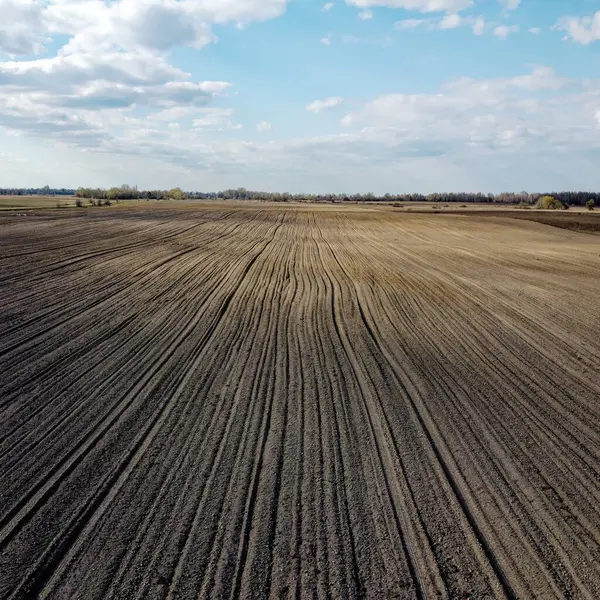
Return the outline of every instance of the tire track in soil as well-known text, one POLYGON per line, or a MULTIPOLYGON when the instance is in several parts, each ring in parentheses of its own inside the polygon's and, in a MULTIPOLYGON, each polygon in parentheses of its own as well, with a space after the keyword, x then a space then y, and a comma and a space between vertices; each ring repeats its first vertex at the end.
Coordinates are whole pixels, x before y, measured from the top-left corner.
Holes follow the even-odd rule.
MULTIPOLYGON (((185 375, 180 381, 166 404, 160 408, 154 420, 138 435, 134 444, 123 463, 116 471, 106 485, 102 486, 102 490, 88 506, 78 525, 77 537, 84 535, 86 531, 91 530, 102 515, 103 511, 119 492, 122 486, 149 446, 170 413, 177 404, 177 400, 198 365, 205 357, 206 349, 210 344, 221 322, 225 319, 229 306, 243 284, 254 265, 265 251, 277 233, 279 226, 274 230, 273 237, 249 261, 242 272, 239 280, 226 298, 208 330, 201 339, 194 354, 194 358, 185 369, 185 375)), ((52 567, 56 569, 56 578, 60 577, 61 562, 68 563, 78 552, 77 544, 73 543, 64 557, 61 552, 52 567)), ((45 588, 39 596, 43 598, 48 596, 51 590, 50 586, 45 588)), ((42 583, 38 578, 33 589, 37 593, 42 587, 42 583)), ((64 543, 62 552, 68 547, 70 543, 64 543)))
POLYGON ((13 599, 336 598, 567 598, 591 600, 599 596, 600 522, 600 432, 598 426, 600 320, 584 316, 597 294, 597 254, 586 236, 524 224, 413 215, 361 208, 198 203, 192 207, 126 210, 74 221, 62 215, 12 226, 2 243, 3 286, 0 290, 2 344, 0 394, 0 597, 13 599), (540 263, 540 256, 561 257, 540 263))
MULTIPOLYGON (((123 413, 165 363, 189 335, 197 325, 202 314, 198 313, 177 336, 168 348, 164 348, 164 358, 159 362, 158 366, 154 365, 146 370, 138 381, 134 383, 126 395, 120 400, 118 404, 103 420, 103 425, 95 429, 92 434, 67 457, 55 467, 55 473, 51 472, 46 475, 44 480, 37 483, 33 489, 5 514, 0 524, 0 548, 4 548, 9 541, 17 533, 20 526, 27 521, 35 507, 49 498, 60 483, 62 479, 69 475, 72 470, 76 468, 79 462, 95 445, 123 413)), ((216 323, 222 318, 237 288, 225 298, 217 314, 216 323)), ((241 274, 242 281, 264 248, 261 248, 247 263, 241 274)), ((114 474, 110 473, 107 481, 112 481, 114 474)), ((38 567, 34 572, 38 572, 43 562, 38 567)), ((214 331, 215 324, 210 331, 214 331)))
MULTIPOLYGON (((476 544, 482 548, 486 558, 494 573, 505 597, 510 598, 517 597, 498 561, 492 549, 487 542, 487 538, 482 532, 470 509, 463 490, 468 489, 464 484, 462 486, 458 484, 444 456, 447 452, 440 451, 439 446, 444 444, 439 437, 436 444, 434 436, 414 399, 419 396, 413 392, 412 398, 410 393, 404 394, 410 403, 411 408, 422 430, 426 437, 438 463, 447 480, 476 539, 476 544)), ((396 384, 405 389, 402 379, 404 372, 388 352, 383 349, 380 342, 381 336, 376 335, 372 326, 366 316, 365 309, 361 303, 360 294, 353 277, 348 274, 330 246, 330 252, 341 272, 346 275, 346 280, 353 283, 355 297, 359 314, 365 330, 368 334, 375 348, 383 355, 390 365, 394 365, 394 371, 401 374, 400 378, 396 377, 396 384)), ((435 572, 435 561, 431 556, 427 558, 414 559, 414 565, 411 571, 416 578, 419 568, 426 573, 435 572)), ((441 593, 439 589, 433 587, 423 591, 425 597, 432 597, 441 593)), ((386 427, 390 427, 384 414, 383 419, 386 427)), ((418 542, 412 541, 413 546, 418 548, 418 542)), ((410 492, 404 491, 404 496, 410 496, 410 492)), ((387 434, 393 439, 391 432, 387 434)), ((428 545, 426 541, 420 545, 428 545)))
MULTIPOLYGON (((572 569, 571 573, 572 581, 576 584, 579 589, 581 594, 582 594, 582 597, 589 597, 589 593, 586 593, 585 588, 585 586, 579 581, 578 583, 578 579, 577 576, 572 569)), ((568 564, 568 559, 563 555, 562 561, 566 564, 568 564)), ((528 520, 531 522, 535 522, 535 517, 529 516, 528 520)), ((451 382, 452 378, 452 375, 448 372, 446 376, 451 382)), ((393 317, 395 318, 393 319, 397 321, 397 317, 393 317)), ((439 339, 444 339, 444 337, 439 337, 439 339)), ((563 549, 559 548, 559 552, 563 549)), ((566 594, 566 590, 562 592, 566 594)), ((390 321, 390 325, 392 322, 394 321, 390 321)), ((506 487, 510 487, 508 484, 506 487)), ((514 566, 512 570, 513 572, 514 570, 514 566)), ((556 593, 556 589, 555 587, 555 592, 553 593, 556 593)), ((547 552, 547 549, 544 551, 547 552)), ((556 562, 558 563, 558 559, 556 562)), ((502 456, 502 454, 499 455, 502 456)), ((386 336, 381 336, 384 337, 386 336)), ((464 356, 463 359, 464 361, 464 356)), ((531 492, 531 487, 530 490, 531 492)))

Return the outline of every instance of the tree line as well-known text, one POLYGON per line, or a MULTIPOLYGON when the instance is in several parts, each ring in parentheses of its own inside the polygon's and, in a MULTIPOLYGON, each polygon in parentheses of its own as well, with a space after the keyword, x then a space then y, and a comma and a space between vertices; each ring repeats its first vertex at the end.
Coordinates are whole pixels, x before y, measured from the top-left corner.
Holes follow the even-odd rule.
POLYGON ((0 196, 34 196, 38 195, 47 196, 73 196, 76 190, 69 188, 52 188, 48 186, 45 186, 40 188, 20 188, 12 187, 0 188, 0 196))
POLYGON ((174 188, 170 190, 139 190, 135 187, 126 185, 119 187, 113 187, 108 189, 98 188, 78 188, 75 192, 75 197, 85 199, 109 200, 112 201, 137 199, 144 200, 151 200, 149 199, 160 200, 168 199, 181 200, 185 199, 189 196, 179 188, 174 188))
POLYGON ((572 191, 533 193, 526 192, 493 194, 452 192, 427 194, 391 194, 377 195, 372 193, 360 194, 295 194, 284 192, 269 192, 248 190, 244 188, 228 189, 217 192, 185 192, 179 187, 168 190, 138 190, 136 186, 123 185, 118 187, 104 188, 87 188, 81 187, 77 189, 44 187, 40 188, 0 188, 0 195, 20 196, 25 195, 41 195, 74 196, 81 199, 118 201, 123 200, 182 200, 187 199, 244 200, 284 202, 312 202, 316 203, 409 202, 457 203, 465 204, 475 203, 535 205, 543 196, 552 196, 566 206, 584 206, 592 199, 596 205, 600 205, 600 193, 572 191))
POLYGON ((251 191, 244 188, 237 188, 214 193, 198 192, 189 192, 186 197, 197 199, 222 199, 251 200, 285 202, 295 201, 304 202, 344 203, 378 202, 422 202, 445 203, 461 203, 520 204, 535 205, 543 196, 552 196, 558 200, 564 205, 583 206, 590 200, 594 200, 595 204, 600 203, 600 192, 555 192, 533 193, 524 192, 492 194, 451 192, 445 193, 419 194, 415 193, 405 194, 392 194, 376 195, 372 193, 362 194, 297 194, 274 192, 251 191))

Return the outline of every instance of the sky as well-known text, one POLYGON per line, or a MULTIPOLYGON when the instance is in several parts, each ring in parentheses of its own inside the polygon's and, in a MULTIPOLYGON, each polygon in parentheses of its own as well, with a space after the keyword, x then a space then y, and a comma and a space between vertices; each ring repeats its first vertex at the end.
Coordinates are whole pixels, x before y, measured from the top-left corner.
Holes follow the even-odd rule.
POLYGON ((233 188, 310 193, 396 193, 537 191, 600 190, 600 0, 219 0, 0 0, 0 187, 137 185, 140 189, 181 187, 187 190, 210 191, 233 188))

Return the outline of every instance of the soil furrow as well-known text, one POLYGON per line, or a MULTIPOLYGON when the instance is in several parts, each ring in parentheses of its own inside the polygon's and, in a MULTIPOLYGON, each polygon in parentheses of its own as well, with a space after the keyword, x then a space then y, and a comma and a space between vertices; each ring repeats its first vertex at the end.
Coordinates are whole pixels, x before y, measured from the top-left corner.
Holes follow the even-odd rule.
POLYGON ((600 321, 596 309, 600 288, 597 238, 521 220, 409 213, 382 207, 252 203, 187 202, 40 213, 21 221, 2 216, 0 325, 0 597, 9 599, 96 600, 379 598, 466 600, 544 598, 592 600, 600 596, 600 321))

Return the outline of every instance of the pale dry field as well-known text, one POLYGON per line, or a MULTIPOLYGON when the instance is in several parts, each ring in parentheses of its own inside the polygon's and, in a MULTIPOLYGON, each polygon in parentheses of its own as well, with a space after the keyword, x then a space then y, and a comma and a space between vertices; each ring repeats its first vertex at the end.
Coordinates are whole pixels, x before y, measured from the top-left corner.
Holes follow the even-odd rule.
POLYGON ((72 196, 0 196, 0 211, 7 210, 19 210, 42 209, 54 209, 58 206, 63 207, 75 207, 75 198, 72 196))
POLYGON ((600 237, 502 217, 412 214, 388 208, 197 203, 186 207, 125 207, 118 210, 70 210, 0 216, 0 598, 77 599, 308 598, 596 599, 600 597, 600 237))

